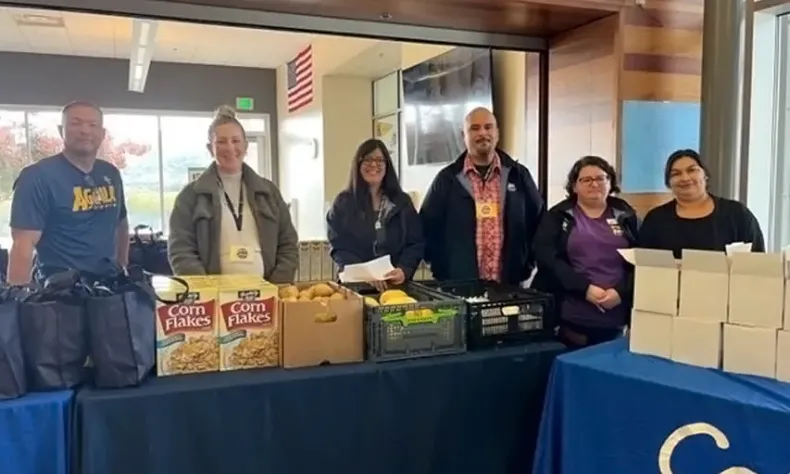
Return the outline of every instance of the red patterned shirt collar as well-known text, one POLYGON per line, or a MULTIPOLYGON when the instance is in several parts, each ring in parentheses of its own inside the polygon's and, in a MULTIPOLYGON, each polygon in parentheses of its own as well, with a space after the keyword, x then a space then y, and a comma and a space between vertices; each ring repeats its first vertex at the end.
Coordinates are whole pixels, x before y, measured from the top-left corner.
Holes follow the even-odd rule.
MULTIPOLYGON (((467 155, 464 161, 463 169, 463 173, 466 174, 470 172, 478 172, 474 164, 468 154, 467 155)), ((490 173, 494 171, 501 171, 501 161, 499 155, 495 151, 494 155, 489 172, 490 173)))

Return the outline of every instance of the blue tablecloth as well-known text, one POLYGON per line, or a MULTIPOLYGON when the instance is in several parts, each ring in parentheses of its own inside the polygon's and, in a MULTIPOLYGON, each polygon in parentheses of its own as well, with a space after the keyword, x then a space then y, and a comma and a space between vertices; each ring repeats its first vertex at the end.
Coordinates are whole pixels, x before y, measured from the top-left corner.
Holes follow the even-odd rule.
POLYGON ((756 377, 737 376, 719 371, 688 366, 661 359, 629 353, 624 338, 611 343, 564 355, 557 359, 551 376, 533 474, 633 474, 670 473, 665 467, 659 468, 659 458, 671 466, 673 474, 717 474, 735 466, 742 466, 760 474, 787 474, 790 470, 790 385, 756 377))
POLYGON ((547 343, 523 347, 391 363, 332 366, 295 370, 272 369, 152 379, 139 388, 110 391, 84 390, 77 395, 77 411, 80 424, 82 474, 310 474, 486 474, 525 473, 531 465, 547 380, 554 357, 564 349, 557 343, 547 343))
POLYGON ((69 442, 72 427, 71 418, 73 394, 70 390, 45 393, 33 393, 19 399, 0 401, 0 474, 68 474, 70 449, 69 442))

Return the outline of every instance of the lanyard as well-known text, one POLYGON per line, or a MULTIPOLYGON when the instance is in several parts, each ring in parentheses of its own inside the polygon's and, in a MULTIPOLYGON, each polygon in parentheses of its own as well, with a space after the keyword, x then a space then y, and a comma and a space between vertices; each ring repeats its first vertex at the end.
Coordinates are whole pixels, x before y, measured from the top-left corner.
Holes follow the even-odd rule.
POLYGON ((381 229, 383 224, 383 220, 386 210, 385 205, 383 199, 380 204, 379 209, 377 215, 376 221, 374 225, 374 229, 377 231, 381 229))
POLYGON ((233 204, 225 189, 221 179, 218 179, 219 185, 223 192, 226 204, 233 218, 237 231, 241 232, 243 221, 243 209, 244 201, 243 182, 239 183, 238 213, 234 208, 233 204))

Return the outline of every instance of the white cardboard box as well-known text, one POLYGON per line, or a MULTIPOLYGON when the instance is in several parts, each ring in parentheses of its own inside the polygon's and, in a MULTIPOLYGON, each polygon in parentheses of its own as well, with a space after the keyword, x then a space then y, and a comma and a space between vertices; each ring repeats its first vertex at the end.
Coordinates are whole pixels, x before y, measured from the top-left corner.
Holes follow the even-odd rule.
POLYGON ((640 354, 651 355, 666 358, 671 358, 672 336, 673 321, 678 318, 665 314, 652 313, 634 309, 632 312, 631 324, 629 332, 629 350, 634 353, 640 354))
POLYGON ((790 382, 790 332, 786 331, 778 331, 777 338, 776 363, 776 378, 783 382, 790 382))
POLYGON ((673 316, 677 314, 679 275, 678 264, 671 251, 650 249, 634 249, 633 253, 635 269, 635 284, 633 306, 636 310, 673 316))
POLYGON ((777 329, 740 326, 727 323, 724 327, 723 348, 723 369, 728 372, 774 378, 776 374, 777 342, 777 329))
POLYGON ((682 317, 673 319, 672 328, 671 360, 700 367, 720 369, 722 356, 722 329, 723 323, 718 321, 694 319, 682 317))
POLYGON ((729 264, 726 254, 722 252, 683 249, 681 263, 679 316, 701 320, 727 322, 729 283, 729 264))
POLYGON ((784 291, 784 255, 775 253, 753 253, 737 252, 731 255, 730 276, 729 309, 728 322, 739 325, 763 328, 779 329, 783 327, 784 291))

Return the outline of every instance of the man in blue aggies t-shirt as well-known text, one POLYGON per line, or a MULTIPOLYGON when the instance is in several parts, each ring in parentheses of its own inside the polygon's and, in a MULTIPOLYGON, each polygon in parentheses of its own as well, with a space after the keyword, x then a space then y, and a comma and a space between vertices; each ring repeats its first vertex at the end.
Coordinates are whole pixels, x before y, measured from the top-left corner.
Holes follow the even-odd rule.
POLYGON ((10 224, 13 243, 9 255, 8 280, 10 284, 26 284, 31 280, 35 249, 36 278, 40 279, 62 270, 73 269, 98 275, 110 272, 119 264, 125 266, 128 259, 129 232, 123 187, 119 170, 109 162, 97 159, 97 153, 105 137, 102 111, 98 106, 84 102, 73 102, 63 108, 60 131, 64 144, 62 153, 44 159, 23 169, 15 184, 11 210, 10 224))

